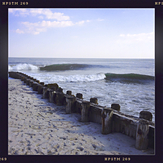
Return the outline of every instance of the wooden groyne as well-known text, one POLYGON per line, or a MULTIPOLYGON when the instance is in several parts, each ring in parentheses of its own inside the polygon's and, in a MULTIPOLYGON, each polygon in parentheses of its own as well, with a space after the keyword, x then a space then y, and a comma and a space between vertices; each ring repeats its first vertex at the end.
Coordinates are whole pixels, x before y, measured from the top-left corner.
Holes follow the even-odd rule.
POLYGON ((147 111, 141 111, 139 117, 136 117, 124 114, 120 112, 120 104, 111 104, 111 107, 106 107, 98 105, 98 101, 97 98, 91 98, 89 102, 83 99, 83 95, 81 93, 77 93, 75 97, 69 89, 64 95, 63 89, 59 87, 57 83, 45 85, 43 82, 41 82, 34 78, 20 72, 9 72, 9 77, 17 79, 21 79, 25 83, 31 87, 40 94, 42 94, 43 98, 47 99, 51 102, 59 106, 65 106, 65 110, 66 114, 77 113, 81 115, 80 122, 93 122, 101 124, 101 131, 98 131, 103 134, 107 134, 111 133, 118 132, 122 133, 135 139, 135 147, 140 150, 145 150, 150 147, 150 148, 154 148, 155 125, 152 121, 152 114, 147 111))

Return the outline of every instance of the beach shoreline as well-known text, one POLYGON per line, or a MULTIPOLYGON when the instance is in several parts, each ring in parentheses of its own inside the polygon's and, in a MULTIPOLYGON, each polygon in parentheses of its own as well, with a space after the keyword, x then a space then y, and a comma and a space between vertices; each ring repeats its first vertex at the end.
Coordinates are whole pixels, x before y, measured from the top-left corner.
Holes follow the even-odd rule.
POLYGON ((70 114, 66 114, 64 106, 58 106, 53 103, 49 103, 47 99, 42 99, 42 95, 38 94, 34 91, 22 81, 18 79, 9 79, 8 82, 8 154, 11 155, 139 155, 154 154, 154 150, 150 148, 146 150, 137 150, 135 147, 135 141, 134 139, 120 133, 113 133, 106 135, 101 134, 101 125, 96 123, 90 122, 79 122, 80 115, 76 113, 70 114))

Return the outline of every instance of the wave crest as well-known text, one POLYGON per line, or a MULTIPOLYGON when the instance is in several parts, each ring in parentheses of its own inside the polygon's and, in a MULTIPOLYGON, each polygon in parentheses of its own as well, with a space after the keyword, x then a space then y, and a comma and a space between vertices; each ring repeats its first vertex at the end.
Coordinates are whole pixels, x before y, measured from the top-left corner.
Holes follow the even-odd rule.
POLYGON ((9 65, 8 67, 8 71, 15 71, 28 70, 37 70, 40 68, 34 65, 30 64, 23 63, 25 64, 18 64, 13 66, 9 65))
POLYGON ((128 74, 120 74, 109 73, 105 74, 106 76, 105 80, 106 78, 106 80, 115 81, 123 82, 134 83, 140 83, 148 81, 154 81, 155 77, 154 79, 154 76, 139 74, 130 73, 128 74))
MULTIPOLYGON (((101 73, 97 73, 99 74, 85 75, 71 75, 67 76, 57 75, 53 75, 53 77, 48 77, 45 79, 42 80, 44 80, 46 80, 46 82, 50 83, 55 81, 56 82, 81 82, 94 81, 101 80, 105 78, 105 74, 101 73)), ((40 78, 41 81, 42 79, 40 78)))
POLYGON ((55 64, 51 65, 48 65, 44 67, 40 67, 40 70, 53 71, 58 71, 73 70, 77 70, 90 67, 92 65, 82 64, 55 64))

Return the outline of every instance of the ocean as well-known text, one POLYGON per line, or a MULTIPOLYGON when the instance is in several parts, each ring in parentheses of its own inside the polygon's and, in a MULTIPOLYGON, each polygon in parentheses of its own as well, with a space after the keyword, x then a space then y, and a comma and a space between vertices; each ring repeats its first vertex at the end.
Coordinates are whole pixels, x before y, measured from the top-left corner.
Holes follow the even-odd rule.
POLYGON ((67 90, 71 90, 73 95, 75 95, 78 93, 82 93, 85 100, 89 100, 95 97, 98 99, 98 104, 103 106, 110 107, 112 103, 118 103, 120 106, 121 112, 127 114, 139 117, 140 111, 145 110, 152 112, 153 117, 152 121, 155 122, 155 59, 117 59, 77 58, 9 58, 8 63, 8 71, 22 72, 35 78, 46 84, 52 83, 56 83, 63 88, 63 92, 66 93, 67 90))

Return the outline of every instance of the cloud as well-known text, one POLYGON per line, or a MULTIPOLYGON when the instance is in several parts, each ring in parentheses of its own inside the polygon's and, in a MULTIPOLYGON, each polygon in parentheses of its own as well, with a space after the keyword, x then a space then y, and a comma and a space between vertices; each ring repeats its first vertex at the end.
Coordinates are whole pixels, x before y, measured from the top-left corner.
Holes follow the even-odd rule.
POLYGON ((87 20, 85 21, 84 20, 74 23, 77 25, 84 25, 82 24, 86 23, 90 22, 90 20, 87 20))
POLYGON ((47 31, 48 28, 57 28, 62 27, 62 28, 66 27, 70 27, 76 25, 82 25, 86 22, 88 21, 81 21, 74 23, 71 21, 48 21, 42 20, 44 21, 40 21, 35 23, 25 22, 20 23, 23 24, 25 28, 24 30, 24 34, 25 33, 40 34, 38 33, 47 31))
POLYGON ((59 21, 66 20, 70 20, 70 17, 69 16, 65 16, 64 13, 56 12, 53 13, 50 9, 9 9, 9 13, 11 13, 16 16, 28 16, 26 15, 34 16, 38 16, 38 18, 43 19, 45 17, 47 19, 55 19, 59 21))
POLYGON ((80 21, 75 24, 79 25, 82 25, 86 22, 84 21, 80 21))
MULTIPOLYGON (((65 16, 64 13, 54 12, 54 13, 49 9, 31 9, 30 12, 33 16, 40 15, 42 15, 41 19, 44 15, 46 17, 44 18, 51 19, 55 19, 59 21, 66 20, 70 20, 70 17, 69 16, 65 16)), ((40 19, 40 16, 39 17, 40 19)))
POLYGON ((42 21, 40 22, 34 23, 26 22, 22 22, 22 23, 26 28, 25 33, 39 34, 40 32, 44 32, 49 28, 65 27, 71 26, 75 25, 70 21, 42 21))
POLYGON ((91 21, 89 20, 84 20, 76 22, 73 23, 70 19, 70 17, 66 15, 64 15, 64 13, 57 12, 53 12, 49 9, 9 9, 9 13, 13 14, 15 16, 30 16, 37 17, 40 19, 46 19, 41 21, 32 23, 28 21, 25 22, 21 22, 22 25, 24 25, 25 29, 23 27, 23 30, 18 29, 17 28, 16 33, 22 34, 20 33, 29 33, 36 34, 34 35, 41 33, 39 32, 43 32, 47 31, 48 28, 65 27, 69 27, 71 26, 78 25, 80 26, 84 24, 84 23, 88 23, 91 21), (54 20, 56 21, 53 21, 54 20))
POLYGON ((97 21, 104 21, 104 19, 102 19, 98 18, 97 21))
POLYGON ((17 29, 16 32, 17 33, 22 34, 20 33, 24 33, 25 32, 19 29, 17 29))
POLYGON ((11 13, 15 16, 21 16, 25 17, 30 14, 29 10, 25 9, 11 9, 10 7, 9 12, 10 13, 11 13))
POLYGON ((39 19, 44 19, 44 17, 42 16, 38 16, 39 19))
POLYGON ((46 27, 65 27, 71 26, 75 25, 71 22, 73 21, 42 21, 40 24, 41 26, 46 27))
MULTIPOLYGON (((30 9, 30 13, 34 16, 38 15, 39 14, 43 14, 43 9, 30 9)), ((47 9, 46 8, 46 10, 47 10, 47 9)))
POLYGON ((119 35, 120 39, 119 38, 118 42, 130 43, 137 42, 143 42, 154 41, 154 32, 150 32, 152 33, 146 33, 132 34, 121 34, 119 35))
POLYGON ((124 34, 120 34, 120 37, 125 37, 125 35, 124 34))

